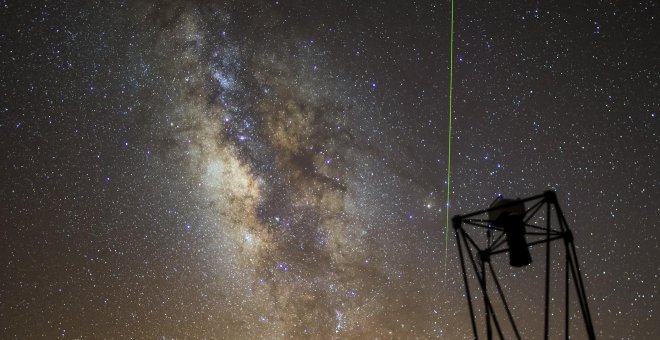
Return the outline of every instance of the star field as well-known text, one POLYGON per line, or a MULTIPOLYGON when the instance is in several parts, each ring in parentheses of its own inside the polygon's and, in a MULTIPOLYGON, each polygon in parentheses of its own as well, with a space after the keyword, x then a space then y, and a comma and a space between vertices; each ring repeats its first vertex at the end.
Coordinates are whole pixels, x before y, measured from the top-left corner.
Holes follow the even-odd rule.
MULTIPOLYGON (((0 338, 209 338, 213 339, 356 338, 473 338, 453 234, 445 262, 445 240, 450 2, 412 1, 382 3, 285 1, 207 1, 0 2, 0 217, 1 225, 0 338)), ((499 193, 515 199, 555 189, 573 232, 597 337, 657 339, 660 212, 658 190, 660 79, 659 6, 654 1, 565 3, 455 1, 454 102, 450 215, 485 209, 499 193)), ((525 338, 540 337, 538 320, 544 309, 531 283, 541 269, 506 270, 503 285, 508 292, 528 293, 511 299, 525 338)))

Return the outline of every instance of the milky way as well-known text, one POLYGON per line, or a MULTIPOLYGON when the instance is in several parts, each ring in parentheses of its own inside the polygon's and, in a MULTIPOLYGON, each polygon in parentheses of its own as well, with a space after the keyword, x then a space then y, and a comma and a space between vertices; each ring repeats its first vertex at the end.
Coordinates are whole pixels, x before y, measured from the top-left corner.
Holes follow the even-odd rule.
MULTIPOLYGON (((449 61, 449 1, 369 5, 356 2, 310 3, 302 1, 140 2, 109 4, 3 3, 2 52, 0 140, 3 170, 1 208, 4 267, 0 293, 1 338, 152 338, 472 338, 455 244, 450 236, 445 264, 445 216, 449 61)), ((658 200, 658 80, 657 5, 650 2, 629 7, 616 4, 573 6, 457 2, 456 41, 454 172, 451 215, 486 208, 499 193, 517 198, 555 189, 575 234, 597 333, 602 338, 653 338, 660 335, 656 326, 658 258, 658 200)), ((534 277, 540 278, 542 267, 503 275, 506 292, 528 294, 511 298, 525 337, 537 337, 541 306, 534 296, 534 277)))
MULTIPOLYGON (((366 220, 361 212, 371 207, 359 197, 354 163, 365 157, 360 145, 364 143, 348 126, 356 113, 346 95, 320 83, 327 80, 315 75, 314 66, 292 70, 292 56, 284 54, 281 49, 265 50, 250 42, 234 41, 223 25, 222 11, 203 14, 204 8, 183 6, 164 13, 157 12, 158 22, 168 23, 159 30, 156 64, 163 61, 166 82, 172 79, 172 112, 158 113, 169 118, 161 137, 172 140, 171 150, 163 151, 180 156, 185 175, 198 184, 195 200, 207 231, 214 239, 215 251, 207 258, 222 268, 212 269, 213 279, 224 282, 221 292, 229 297, 225 312, 231 320, 230 324, 246 324, 251 336, 258 336, 264 333, 286 335, 325 334, 357 328, 366 318, 382 312, 373 297, 357 297, 364 291, 378 289, 375 282, 382 274, 366 265, 382 265, 375 252, 366 220)), ((316 48, 312 46, 299 46, 299 62, 308 66, 316 48)))

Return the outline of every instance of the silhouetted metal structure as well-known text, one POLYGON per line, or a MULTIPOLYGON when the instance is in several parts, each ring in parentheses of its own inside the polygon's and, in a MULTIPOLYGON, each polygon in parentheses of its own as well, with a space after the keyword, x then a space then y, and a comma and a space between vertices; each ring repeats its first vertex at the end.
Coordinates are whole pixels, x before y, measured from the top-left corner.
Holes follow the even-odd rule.
POLYGON ((487 282, 494 283, 500 301, 499 310, 504 310, 511 327, 509 329, 519 340, 521 337, 502 287, 497 277, 491 261, 491 256, 509 253, 509 264, 514 267, 523 267, 531 264, 532 260, 529 249, 546 243, 545 256, 544 327, 544 339, 548 339, 550 320, 550 306, 551 242, 559 240, 563 241, 565 258, 564 277, 564 338, 569 339, 570 327, 570 287, 572 283, 576 293, 588 338, 595 339, 595 334, 577 258, 572 234, 563 215, 554 191, 547 191, 543 194, 523 199, 504 199, 500 197, 487 209, 463 215, 454 216, 453 222, 471 319, 471 323, 475 338, 479 338, 476 315, 466 267, 466 258, 470 263, 483 296, 486 339, 493 339, 493 327, 500 339, 511 338, 504 336, 502 320, 497 315, 489 292, 487 282), (476 233, 480 231, 485 232, 486 240, 479 242, 476 233))

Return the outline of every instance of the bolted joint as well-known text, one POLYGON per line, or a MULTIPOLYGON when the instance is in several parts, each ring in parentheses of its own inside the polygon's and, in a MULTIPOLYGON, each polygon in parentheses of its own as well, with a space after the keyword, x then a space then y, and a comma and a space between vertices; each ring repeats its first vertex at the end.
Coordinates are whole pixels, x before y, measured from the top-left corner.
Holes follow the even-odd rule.
POLYGON ((553 204, 557 204, 558 202, 557 197, 555 191, 551 190, 548 190, 544 192, 544 197, 546 201, 553 204))

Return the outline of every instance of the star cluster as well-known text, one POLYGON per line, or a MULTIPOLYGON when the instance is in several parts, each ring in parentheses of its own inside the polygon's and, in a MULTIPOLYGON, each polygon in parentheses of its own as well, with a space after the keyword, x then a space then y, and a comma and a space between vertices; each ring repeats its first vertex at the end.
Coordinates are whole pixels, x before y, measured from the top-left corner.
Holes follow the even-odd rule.
MULTIPOLYGON (((658 6, 655 2, 572 4, 456 1, 454 68, 454 135, 452 143, 452 200, 446 207, 450 2, 427 1, 368 4, 360 2, 255 1, 0 2, 0 170, 0 213, 3 263, 0 290, 1 338, 472 338, 454 238, 445 243, 445 213, 457 214, 485 208, 499 194, 517 198, 555 189, 574 232, 597 335, 604 338, 654 338, 660 336, 657 326, 658 238, 658 139, 659 79, 658 6)), ((534 297, 512 299, 527 338, 538 335, 535 322, 543 308, 534 297)), ((535 293, 515 272, 503 280, 506 290, 535 293)))

